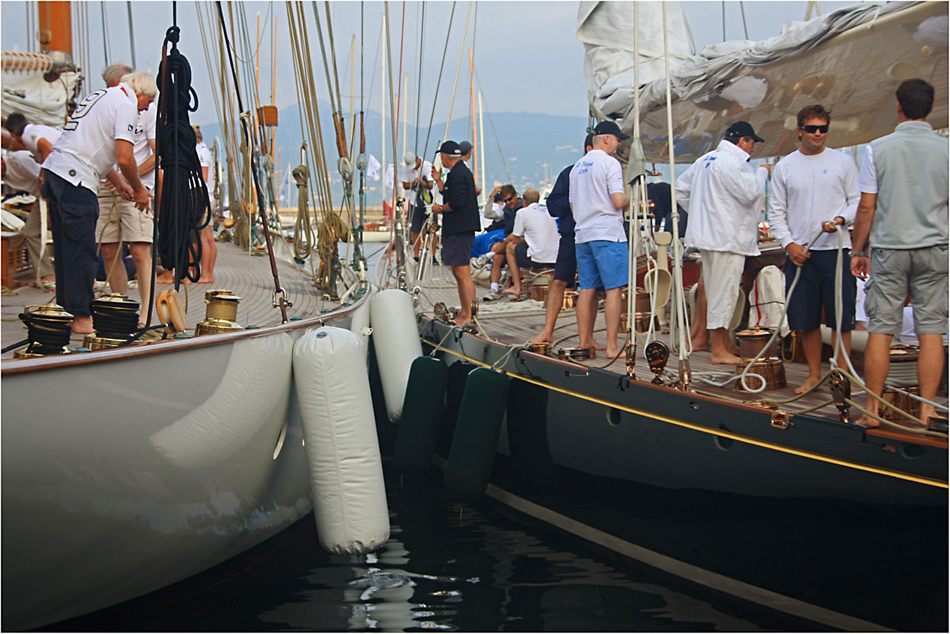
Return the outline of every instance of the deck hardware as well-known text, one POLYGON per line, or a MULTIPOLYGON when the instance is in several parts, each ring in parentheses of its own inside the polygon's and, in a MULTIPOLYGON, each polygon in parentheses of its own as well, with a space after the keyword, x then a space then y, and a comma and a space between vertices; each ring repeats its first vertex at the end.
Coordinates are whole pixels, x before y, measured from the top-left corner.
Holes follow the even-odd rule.
POLYGON ((651 369, 655 375, 652 383, 659 385, 663 384, 661 376, 666 367, 669 357, 669 348, 665 343, 658 341, 653 341, 645 347, 645 354, 651 369))
POLYGON ((790 414, 776 410, 771 413, 771 426, 781 429, 787 429, 789 425, 790 414))
POLYGON ((850 408, 846 401, 851 399, 851 383, 849 379, 839 372, 833 372, 829 378, 829 382, 834 403, 840 414, 841 422, 846 423, 850 422, 849 412, 850 408))
POLYGON ((619 376, 619 387, 622 392, 626 392, 630 387, 631 379, 635 378, 634 376, 624 375, 619 376))
POLYGON ((287 308, 292 307, 293 304, 288 300, 286 298, 285 290, 282 288, 273 291, 273 296, 272 303, 274 308, 280 307, 282 301, 287 308), (278 296, 280 296, 280 300, 278 300, 278 296))
POLYGON ((628 340, 624 346, 624 350, 627 376, 632 379, 636 379, 636 371, 635 367, 636 361, 636 346, 634 341, 628 340))

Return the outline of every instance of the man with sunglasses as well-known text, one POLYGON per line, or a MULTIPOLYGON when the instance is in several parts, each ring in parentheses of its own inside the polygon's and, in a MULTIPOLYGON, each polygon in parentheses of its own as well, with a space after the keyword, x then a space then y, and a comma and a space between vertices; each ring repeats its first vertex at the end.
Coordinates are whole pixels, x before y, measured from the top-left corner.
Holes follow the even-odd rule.
MULTIPOLYGON (((777 163, 773 173, 769 212, 770 230, 788 254, 784 269, 787 294, 800 268, 799 281, 789 302, 787 317, 790 329, 801 332, 804 353, 809 369, 809 377, 795 392, 804 393, 821 380, 821 316, 824 309, 826 325, 836 331, 837 322, 835 277, 838 241, 836 227, 853 223, 858 203, 857 168, 852 158, 842 152, 825 147, 831 115, 820 103, 804 107, 797 115, 797 130, 801 147, 777 163)), ((849 266, 850 238, 846 230, 843 236, 845 256, 841 263, 841 331, 845 354, 850 355, 851 333, 855 326, 856 283, 849 266)), ((839 356, 838 365, 846 368, 845 356, 839 356)))
MULTIPOLYGON (((484 301, 493 301, 501 298, 500 287, 501 271, 507 260, 506 256, 508 244, 513 242, 512 234, 517 213, 522 207, 522 201, 513 185, 508 184, 497 187, 492 193, 492 199, 499 195, 503 204, 502 210, 503 216, 490 226, 486 231, 490 231, 503 222, 505 239, 495 243, 491 246, 492 262, 490 277, 491 281, 491 291, 484 301)), ((490 203, 486 206, 485 213, 486 217, 490 217, 489 212, 490 203)))
POLYGON ((763 141, 748 122, 738 121, 730 126, 716 149, 700 157, 676 182, 677 201, 688 211, 689 218, 685 239, 686 246, 698 248, 702 259, 702 279, 707 299, 706 323, 710 332, 711 360, 713 364, 738 364, 740 360, 729 337, 728 330, 740 291, 740 280, 746 257, 758 255, 758 223, 761 217, 761 202, 771 167, 767 164, 752 169, 748 163, 754 150, 754 143, 763 141))
MULTIPOLYGON (((942 334, 948 330, 948 140, 935 133, 926 119, 934 106, 934 87, 922 79, 908 79, 896 91, 898 124, 894 133, 872 141, 866 151, 858 181, 861 194, 854 230, 854 251, 851 262, 851 272, 865 280, 870 272, 865 303, 869 334, 865 352, 865 376, 868 392, 866 409, 876 415, 880 407, 873 395, 881 396, 889 368, 891 338, 901 333, 904 303, 909 291, 915 329, 920 345, 917 369, 921 402, 920 419, 926 422, 936 413, 932 402, 940 385, 944 361, 942 334), (869 257, 867 246, 873 247, 869 257)), ((856 423, 873 428, 879 425, 878 420, 865 416, 856 423)))

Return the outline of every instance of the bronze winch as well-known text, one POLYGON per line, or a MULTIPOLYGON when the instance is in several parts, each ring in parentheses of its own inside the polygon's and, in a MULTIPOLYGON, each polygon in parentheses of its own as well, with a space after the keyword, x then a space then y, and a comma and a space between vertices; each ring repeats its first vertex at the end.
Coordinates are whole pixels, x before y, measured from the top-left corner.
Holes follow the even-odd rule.
POLYGON ((241 299, 230 291, 225 289, 210 290, 205 293, 206 313, 206 318, 197 324, 195 330, 195 335, 198 336, 243 330, 242 326, 236 323, 238 306, 241 299))
MULTIPOLYGON (((136 331, 138 324, 140 303, 120 293, 113 293, 96 298, 92 303, 92 315, 95 334, 85 335, 83 342, 84 346, 92 351, 116 348, 127 344, 131 335, 136 331)), ((128 345, 135 345, 142 342, 135 342, 128 345)))
MULTIPOLYGON (((773 334, 772 330, 761 328, 755 328, 737 332, 736 337, 739 343, 740 362, 736 367, 735 375, 741 375, 752 359, 755 359, 746 377, 746 382, 750 389, 758 389, 763 381, 757 377, 748 375, 755 374, 765 378, 765 390, 770 390, 783 388, 787 385, 784 365, 781 359, 777 355, 777 339, 770 344, 767 350, 762 350, 773 334)), ((741 380, 735 383, 736 390, 745 391, 745 390, 741 380)))
POLYGON ((64 310, 61 306, 54 304, 44 305, 27 305, 19 316, 27 327, 29 344, 24 350, 16 350, 12 357, 16 359, 32 358, 50 355, 70 353, 68 348, 71 332, 71 323, 74 316, 64 310))

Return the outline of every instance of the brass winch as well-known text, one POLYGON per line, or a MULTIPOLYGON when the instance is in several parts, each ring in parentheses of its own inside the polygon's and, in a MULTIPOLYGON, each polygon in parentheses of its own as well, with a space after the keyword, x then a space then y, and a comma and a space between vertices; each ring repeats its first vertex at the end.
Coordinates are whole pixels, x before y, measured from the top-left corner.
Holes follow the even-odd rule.
POLYGON ((29 345, 23 350, 15 351, 13 357, 17 359, 34 358, 48 355, 69 353, 68 345, 70 340, 71 330, 71 323, 74 316, 64 310, 61 306, 54 304, 44 305, 27 305, 19 316, 27 327, 29 345))
MULTIPOLYGON (((770 344, 767 350, 762 350, 766 343, 771 339, 773 331, 765 328, 756 328, 740 331, 736 333, 739 344, 740 362, 736 367, 735 375, 741 375, 752 359, 755 359, 746 377, 746 382, 750 389, 757 389, 763 382, 757 377, 749 375, 755 374, 765 378, 765 390, 770 390, 784 388, 787 384, 784 365, 781 359, 777 355, 777 339, 770 344)), ((741 380, 735 383, 736 390, 745 391, 741 380)))
POLYGON ((550 286, 552 280, 552 276, 547 274, 539 274, 529 281, 525 281, 523 285, 530 299, 542 302, 545 302, 550 286))
POLYGON ((205 293, 206 313, 206 318, 195 326, 195 336, 225 333, 244 329, 236 323, 238 306, 241 298, 233 294, 230 290, 222 289, 210 290, 205 293))
MULTIPOLYGON (((635 332, 642 333, 647 331, 650 325, 651 305, 650 294, 638 288, 635 298, 635 305, 634 326, 635 332)), ((628 291, 625 287, 621 293, 621 315, 620 332, 626 332, 628 329, 628 314, 627 310, 628 302, 628 291)))
POLYGON ((96 298, 92 303, 92 316, 95 333, 84 336, 84 346, 93 351, 116 348, 126 344, 138 327, 139 309, 140 303, 121 293, 113 293, 96 298))

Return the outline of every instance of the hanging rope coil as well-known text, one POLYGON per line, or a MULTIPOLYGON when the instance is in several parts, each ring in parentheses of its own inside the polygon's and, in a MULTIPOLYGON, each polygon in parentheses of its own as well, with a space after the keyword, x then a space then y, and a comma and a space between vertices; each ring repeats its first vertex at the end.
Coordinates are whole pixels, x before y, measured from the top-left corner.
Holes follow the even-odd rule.
POLYGON ((309 256, 313 246, 314 240, 308 200, 308 188, 309 170, 306 165, 300 165, 292 170, 292 175, 298 188, 298 210, 295 225, 294 255, 300 259, 305 259, 309 256))
POLYGON ((156 130, 158 156, 163 172, 161 195, 162 206, 158 218, 158 238, 156 250, 165 268, 174 268, 176 289, 185 277, 196 283, 200 276, 201 245, 199 238, 200 231, 211 221, 210 201, 196 149, 196 136, 190 124, 188 113, 196 111, 198 104, 197 96, 191 85, 191 67, 184 55, 178 51, 179 29, 174 25, 168 29, 163 47, 171 46, 171 50, 163 57, 159 72, 159 84, 162 89, 159 100, 156 130))

